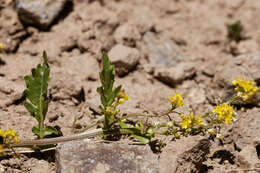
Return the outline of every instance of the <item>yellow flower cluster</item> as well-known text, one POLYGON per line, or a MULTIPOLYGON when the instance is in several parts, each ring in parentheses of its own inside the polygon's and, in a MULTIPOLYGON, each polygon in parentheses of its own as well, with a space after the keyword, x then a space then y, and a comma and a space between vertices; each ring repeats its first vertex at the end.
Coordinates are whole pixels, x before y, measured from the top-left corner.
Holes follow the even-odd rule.
POLYGON ((105 113, 108 115, 113 116, 120 112, 119 108, 118 110, 117 108, 118 104, 122 104, 130 98, 128 95, 129 94, 124 93, 124 90, 119 90, 121 91, 117 94, 116 98, 117 98, 115 102, 110 106, 106 108, 105 113))
POLYGON ((113 107, 109 106, 111 107, 107 107, 105 111, 107 111, 105 113, 111 116, 113 116, 120 112, 120 110, 118 109, 115 108, 117 107, 113 107))
POLYGON ((237 78, 237 79, 232 81, 232 83, 235 87, 235 90, 238 96, 244 101, 249 103, 252 102, 252 99, 255 93, 256 94, 258 92, 258 88, 255 83, 254 81, 246 80, 245 80, 241 78, 237 78))
POLYGON ((0 45, 0 53, 3 49, 4 51, 5 45, 4 47, 4 43, 1 42, 0 45))
POLYGON ((124 93, 124 91, 122 90, 118 93, 117 97, 119 105, 120 104, 122 104, 126 101, 130 99, 131 98, 127 95, 129 94, 124 93))
POLYGON ((18 135, 15 131, 11 129, 7 130, 0 129, 0 137, 1 137, 3 141, 2 142, 4 143, 0 144, 0 156, 3 156, 4 154, 3 150, 5 145, 11 144, 14 143, 20 143, 20 139, 18 135))
POLYGON ((181 94, 177 92, 176 91, 175 95, 168 98, 168 101, 171 102, 172 106, 172 108, 174 108, 181 107, 183 104, 183 98, 182 94, 181 94))
POLYGON ((195 115, 191 112, 189 115, 183 114, 181 114, 181 118, 182 120, 179 124, 185 129, 187 129, 193 127, 195 125, 199 127, 203 124, 202 115, 195 115))
POLYGON ((234 112, 233 107, 228 104, 224 103, 223 104, 213 107, 215 108, 211 111, 216 114, 217 114, 217 121, 218 119, 219 123, 221 123, 225 121, 226 124, 232 124, 232 120, 235 115, 234 112))

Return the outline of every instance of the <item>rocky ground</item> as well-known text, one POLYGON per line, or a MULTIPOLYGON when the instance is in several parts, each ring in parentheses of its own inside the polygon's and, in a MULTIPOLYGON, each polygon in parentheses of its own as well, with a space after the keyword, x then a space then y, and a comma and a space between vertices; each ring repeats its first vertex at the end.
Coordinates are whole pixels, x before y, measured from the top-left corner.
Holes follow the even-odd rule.
MULTIPOLYGON (((43 50, 47 51, 51 68, 51 81, 49 87, 49 92, 52 99, 46 120, 46 124, 59 127, 64 136, 73 134, 77 130, 83 128, 100 117, 92 113, 100 103, 96 88, 100 85, 98 75, 100 69, 101 51, 107 51, 117 70, 116 84, 122 84, 126 92, 130 95, 131 99, 121 107, 121 112, 129 113, 150 110, 160 112, 167 110, 170 105, 166 98, 177 91, 184 93, 184 111, 193 110, 196 114, 213 109, 215 97, 227 98, 231 84, 231 80, 237 77, 244 77, 254 80, 260 86, 260 25, 258 17, 260 13, 260 1, 232 0, 200 0, 196 1, 190 0, 94 0, 54 1, 45 5, 43 1, 35 1, 36 6, 24 5, 32 2, 25 0, 7 1, 0 1, 0 42, 5 43, 5 50, 0 55, 0 128, 5 129, 12 128, 17 131, 22 138, 35 138, 30 128, 38 123, 29 114, 23 106, 23 91, 25 87, 24 76, 30 74, 30 70, 40 62, 43 50), (243 26, 242 39, 238 42, 230 41, 227 36, 227 24, 233 23, 240 20, 243 26), (36 17, 43 15, 45 11, 49 12, 41 19, 36 17)), ((158 158, 158 168, 162 173, 173 172, 259 172, 260 166, 260 97, 258 96, 254 105, 247 106, 247 111, 238 111, 238 120, 231 126, 227 127, 223 130, 224 140, 223 144, 207 140, 200 136, 193 136, 174 141, 168 141, 166 146, 161 153, 152 158, 158 158)), ((56 172, 57 163, 54 158, 55 152, 40 154, 28 154, 22 155, 18 158, 8 157, 0 158, 0 172, 14 173, 27 172, 56 172)))

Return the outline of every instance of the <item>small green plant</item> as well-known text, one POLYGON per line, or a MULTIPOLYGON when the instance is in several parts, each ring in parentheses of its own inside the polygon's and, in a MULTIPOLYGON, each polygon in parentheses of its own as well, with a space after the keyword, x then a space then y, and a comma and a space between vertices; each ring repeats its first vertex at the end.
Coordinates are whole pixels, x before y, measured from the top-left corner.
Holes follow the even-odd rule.
POLYGON ((241 34, 243 30, 243 27, 240 21, 236 21, 235 23, 231 24, 229 24, 227 25, 228 37, 230 40, 235 40, 233 41, 240 42, 238 41, 242 40, 242 36, 241 34))
POLYGON ((103 132, 105 135, 111 137, 111 136, 126 135, 130 135, 138 139, 140 143, 144 144, 149 143, 153 135, 153 134, 150 128, 145 128, 142 122, 134 125, 126 122, 124 118, 116 116, 121 111, 117 107, 125 102, 130 97, 126 94, 124 92, 121 85, 114 88, 115 68, 111 63, 106 53, 103 53, 103 66, 102 70, 99 75, 100 76, 101 86, 97 88, 97 91, 100 95, 102 105, 99 106, 103 113, 104 113, 103 132))
POLYGON ((103 56, 103 68, 101 72, 99 74, 102 86, 101 84, 101 86, 97 88, 97 91, 100 95, 101 102, 103 106, 99 106, 100 110, 101 109, 105 116, 104 126, 103 129, 105 130, 109 130, 112 124, 115 119, 115 116, 117 112, 116 108, 118 100, 116 100, 117 96, 121 89, 121 86, 119 86, 115 88, 112 86, 114 85, 115 69, 113 65, 111 65, 111 64, 108 57, 106 53, 104 53, 103 56))
POLYGON ((31 115, 33 117, 38 121, 38 126, 34 126, 32 129, 32 132, 37 135, 38 138, 40 139, 52 134, 58 134, 57 130, 55 128, 48 126, 45 125, 44 122, 48 109, 49 100, 48 95, 48 83, 50 80, 50 68, 47 61, 47 56, 46 52, 43 52, 43 60, 42 64, 38 64, 38 66, 37 67, 32 69, 32 75, 25 76, 24 78, 27 87, 24 92, 27 101, 24 102, 24 105, 31 115))

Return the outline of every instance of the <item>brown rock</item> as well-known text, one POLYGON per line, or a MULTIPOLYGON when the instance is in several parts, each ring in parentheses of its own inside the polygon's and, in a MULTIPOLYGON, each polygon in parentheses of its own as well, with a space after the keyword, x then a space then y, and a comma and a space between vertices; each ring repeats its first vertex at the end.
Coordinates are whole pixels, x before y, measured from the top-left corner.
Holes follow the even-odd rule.
POLYGON ((242 169, 259 168, 260 168, 260 161, 257 156, 257 152, 255 147, 252 145, 247 145, 247 146, 243 148, 241 152, 239 152, 238 159, 239 164, 240 162, 240 166, 242 169))
POLYGON ((120 44, 117 44, 110 50, 108 54, 112 63, 115 65, 117 74, 120 76, 126 75, 128 73, 135 68, 139 61, 140 55, 138 50, 134 48, 127 47, 120 44))
POLYGON ((259 69, 260 63, 260 51, 256 51, 258 52, 255 52, 247 54, 242 55, 238 57, 237 57, 240 62, 241 60, 241 66, 243 66, 246 70, 247 71, 249 72, 255 82, 260 83, 260 67, 259 69))
POLYGON ((0 22, 1 20, 0 33, 0 39, 5 45, 4 51, 9 52, 15 52, 18 48, 20 44, 24 39, 24 38, 28 36, 28 34, 24 29, 23 25, 19 22, 19 20, 15 11, 9 8, 3 8, 5 9, 1 9, 0 22))
POLYGON ((256 139, 259 138, 260 130, 259 126, 260 122, 260 110, 256 108, 255 108, 251 110, 247 110, 247 112, 245 113, 239 112, 238 119, 238 120, 234 125, 231 132, 229 133, 231 133, 233 137, 233 141, 235 142, 237 148, 242 149, 248 145, 253 145, 254 142, 256 142, 256 139))
POLYGON ((195 75, 196 70, 195 69, 191 63, 183 62, 181 63, 180 63, 174 67, 168 68, 159 68, 155 70, 154 76, 159 80, 167 84, 167 85, 174 86, 181 83, 186 79, 188 79, 195 75))
POLYGON ((209 152, 210 142, 209 140, 204 138, 200 136, 188 136, 190 137, 185 137, 170 143, 163 149, 163 151, 160 156, 159 163, 159 171, 162 173, 173 173, 194 172, 199 172, 202 167, 202 162, 206 160, 206 157, 209 152))
POLYGON ((219 68, 216 73, 215 80, 219 86, 227 86, 225 85, 231 86, 232 84, 231 85, 232 80, 238 77, 240 77, 253 80, 259 83, 260 81, 260 68, 259 70, 260 62, 260 52, 255 52, 253 53, 241 55, 234 59, 230 59, 224 66, 219 68))
POLYGON ((240 59, 233 59, 229 61, 223 66, 218 68, 215 76, 214 80, 218 86, 228 88, 232 87, 232 80, 233 80, 239 77, 242 78, 250 80, 252 80, 250 73, 244 66, 243 68, 242 61, 241 63, 240 59))
MULTIPOLYGON (((230 59, 223 67, 219 67, 219 68, 216 73, 214 80, 216 83, 220 88, 224 88, 224 92, 223 92, 221 97, 225 99, 223 100, 228 100, 233 94, 234 93, 233 89, 232 80, 236 79, 237 78, 243 78, 247 80, 251 80, 256 82, 259 83, 260 81, 260 68, 259 70, 260 62, 260 52, 253 52, 255 53, 246 54, 239 56, 238 57, 234 59, 230 59)), ((259 93, 258 95, 257 93, 256 99, 256 103, 259 103, 260 97, 259 93)))
POLYGON ((43 160, 39 160, 35 166, 33 168, 32 166, 31 173, 48 173, 50 172, 49 163, 47 161, 43 160))
POLYGON ((137 28, 130 24, 125 24, 120 26, 115 30, 114 37, 117 43, 126 45, 130 46, 134 46, 136 41, 141 39, 141 36, 137 28))
POLYGON ((5 78, 1 78, 0 76, 0 83, 4 84, 5 85, 0 85, 0 108, 2 108, 6 106, 8 106, 15 103, 17 101, 22 98, 23 94, 23 90, 26 88, 23 85, 15 84, 15 82, 10 81, 5 78))
POLYGON ((86 141, 70 142, 61 144, 57 147, 56 154, 57 172, 60 173, 87 173, 85 172, 94 173, 103 173, 107 172, 120 173, 158 173, 158 163, 157 156, 154 154, 152 152, 148 146, 141 146, 124 144, 114 143, 108 144, 91 142, 84 140, 86 141))

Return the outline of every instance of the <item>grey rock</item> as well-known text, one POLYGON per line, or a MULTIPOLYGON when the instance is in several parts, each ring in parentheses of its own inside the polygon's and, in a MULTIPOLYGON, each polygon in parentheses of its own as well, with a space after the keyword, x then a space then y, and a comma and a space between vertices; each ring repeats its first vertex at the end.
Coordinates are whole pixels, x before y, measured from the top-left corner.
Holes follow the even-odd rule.
POLYGON ((151 32, 147 32, 144 36, 143 39, 146 45, 147 49, 147 53, 151 65, 155 66, 155 68, 167 68, 172 67, 178 63, 184 60, 184 57, 180 55, 180 54, 176 45, 173 44, 173 42, 167 39, 157 39, 155 35, 151 32))
POLYGON ((148 55, 149 64, 144 66, 147 72, 155 74, 154 75, 154 77, 166 84, 170 86, 174 86, 182 82, 186 79, 192 77, 195 73, 195 69, 190 62, 185 62, 185 57, 181 56, 180 51, 176 45, 170 40, 166 38, 157 38, 154 33, 150 32, 147 32, 144 36, 143 38, 145 45, 143 49, 143 53, 144 51, 147 57, 148 55))
POLYGON ((152 153, 152 152, 148 146, 139 146, 135 145, 121 144, 114 142, 110 144, 98 143, 92 142, 88 142, 86 139, 85 141, 71 142, 65 143, 58 146, 56 150, 56 154, 57 172, 60 173, 103 173, 107 172, 120 173, 154 173, 158 172, 158 160, 156 155, 152 153))
POLYGON ((207 139, 200 136, 190 136, 188 137, 184 137, 178 140, 172 142, 167 145, 163 150, 160 156, 159 163, 159 172, 164 173, 173 173, 194 172, 199 172, 200 168, 202 167, 203 163, 206 159, 206 157, 209 152, 210 145, 210 141, 207 139))
POLYGON ((32 25, 37 26, 41 29, 47 29, 52 23, 60 13, 63 9, 67 0, 59 0, 55 1, 51 0, 16 0, 15 2, 19 17, 22 23, 23 23, 27 25, 32 25))
POLYGON ((140 55, 138 50, 134 48, 132 48, 119 44, 117 44, 110 50, 108 54, 113 65, 114 63, 116 70, 116 71, 119 76, 123 76, 130 72, 130 71, 134 69, 139 62, 140 55))

